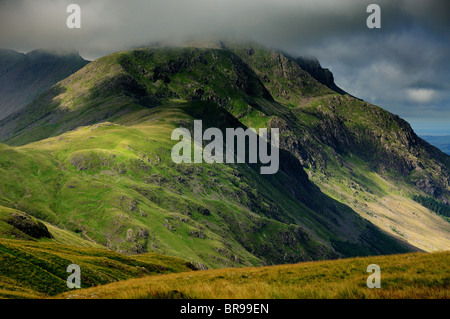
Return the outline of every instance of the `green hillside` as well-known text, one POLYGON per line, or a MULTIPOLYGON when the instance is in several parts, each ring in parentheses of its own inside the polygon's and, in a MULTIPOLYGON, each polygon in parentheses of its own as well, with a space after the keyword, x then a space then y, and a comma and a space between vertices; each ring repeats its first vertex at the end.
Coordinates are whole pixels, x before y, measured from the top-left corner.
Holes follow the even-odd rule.
POLYGON ((213 105, 197 102, 165 105, 142 111, 121 119, 129 125, 106 123, 78 129, 60 136, 14 148, 3 146, 1 164, 5 178, 2 188, 3 205, 10 206, 73 232, 119 252, 142 253, 148 251, 156 251, 203 263, 210 267, 269 264, 336 257, 336 253, 345 255, 387 253, 406 250, 382 234, 346 207, 326 197, 299 172, 280 171, 276 176, 264 177, 246 164, 184 164, 176 165, 170 159, 170 148, 175 142, 167 143, 167 138, 180 121, 192 121, 188 113, 212 111, 211 118, 222 111, 213 105), (359 236, 376 239, 376 242, 360 243, 359 236), (339 223, 349 225, 350 231, 340 228, 339 223), (293 197, 285 187, 297 192, 293 197), (309 200, 299 201, 302 197, 309 200), (320 215, 316 210, 320 206, 320 215))
POLYGON ((253 266, 345 257, 449 249, 450 224, 413 200, 412 196, 428 194, 443 204, 448 203, 450 157, 418 138, 405 121, 375 106, 347 95, 341 95, 319 82, 293 59, 281 53, 252 44, 219 44, 203 47, 149 48, 117 53, 96 60, 43 93, 25 108, 0 121, 1 152, 0 159, 0 205, 12 208, 89 241, 119 252, 136 254, 156 252, 178 257, 204 267, 253 266), (258 165, 236 164, 173 164, 169 153, 175 142, 170 140, 172 130, 180 126, 192 129, 193 119, 202 119, 205 127, 279 127, 281 135, 280 171, 273 175, 260 175, 258 165))
POLYGON ((81 272, 81 289, 127 279, 152 275, 196 270, 195 266, 190 263, 177 258, 169 257, 153 253, 130 257, 101 248, 83 247, 51 243, 16 240, 0 239, 0 298, 40 298, 55 295, 69 290, 66 283, 67 279, 70 274, 65 271, 70 264, 76 264, 80 266, 81 272))

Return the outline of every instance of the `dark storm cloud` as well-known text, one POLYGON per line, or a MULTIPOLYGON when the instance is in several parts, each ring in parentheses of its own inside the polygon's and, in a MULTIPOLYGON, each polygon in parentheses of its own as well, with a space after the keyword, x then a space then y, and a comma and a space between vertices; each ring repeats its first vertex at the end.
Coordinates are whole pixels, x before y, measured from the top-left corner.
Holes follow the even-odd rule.
POLYGON ((263 44, 281 49, 293 55, 307 55, 316 56, 324 66, 334 71, 336 83, 352 94, 379 105, 412 121, 427 118, 430 122, 434 119, 447 120, 450 128, 450 93, 449 83, 450 65, 447 60, 450 55, 450 0, 401 0, 397 1, 379 0, 322 0, 318 1, 296 0, 182 0, 140 0, 130 1, 108 0, 91 1, 81 0, 2 0, 0 4, 0 46, 26 51, 36 48, 62 48, 79 50, 84 57, 91 58, 157 41, 172 39, 181 39, 187 36, 218 34, 252 38, 263 44), (69 30, 65 23, 67 17, 66 6, 71 3, 80 4, 82 12, 82 29, 69 30), (378 3, 382 11, 382 29, 366 28, 366 8, 369 3, 378 3))

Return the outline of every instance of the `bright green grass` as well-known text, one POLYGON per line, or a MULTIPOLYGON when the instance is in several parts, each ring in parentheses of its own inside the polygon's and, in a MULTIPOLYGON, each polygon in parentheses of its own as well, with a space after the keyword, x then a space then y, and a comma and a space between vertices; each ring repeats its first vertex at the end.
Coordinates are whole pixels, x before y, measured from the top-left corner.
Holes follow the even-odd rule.
MULTIPOLYGON (((16 170, 3 171, 9 184, 6 205, 12 205, 18 209, 83 236, 98 243, 119 251, 138 252, 153 250, 190 260, 199 261, 213 267, 231 265, 255 265, 262 261, 248 252, 250 245, 266 241, 262 229, 257 230, 261 235, 251 239, 244 233, 263 222, 265 236, 275 236, 280 230, 276 223, 264 221, 245 207, 251 200, 241 187, 251 188, 245 183, 239 182, 232 174, 235 170, 223 165, 183 165, 175 166, 171 163, 169 146, 166 141, 174 127, 173 123, 154 121, 159 118, 170 120, 186 117, 182 105, 162 107, 150 113, 148 118, 141 118, 135 126, 126 126, 105 123, 91 127, 82 127, 57 137, 29 144, 16 149, 9 149, 3 153, 2 160, 6 165, 14 159, 16 170), (177 177, 188 173, 198 177, 191 182, 177 181, 177 177), (138 234, 139 230, 148 233, 143 237, 132 235, 129 241, 125 240, 128 232, 138 234), (200 238, 190 235, 198 232, 205 233, 200 238), (235 238, 236 229, 241 234, 242 238, 235 238), (215 175, 216 183, 207 182, 215 175), (227 205, 216 204, 214 198, 227 205), (245 221, 245 229, 237 221, 245 221), (223 224, 228 225, 233 228, 224 228, 223 224), (45 186, 36 181, 45 181, 45 186), (207 216, 202 211, 209 211, 207 216)), ((309 210, 288 199, 287 204, 297 210, 309 210)), ((273 191, 273 187, 258 177, 268 194, 273 191)), ((257 177, 250 169, 247 174, 257 177)), ((288 229, 288 225, 280 224, 281 228, 288 229)), ((128 116, 127 121, 137 121, 128 116)))
MULTIPOLYGON (((248 48, 238 46, 228 50, 187 48, 165 49, 143 49, 118 53, 98 60, 60 83, 29 107, 8 142, 17 145, 32 141, 47 135, 52 137, 15 148, 1 147, 0 172, 4 178, 0 183, 0 204, 17 209, 87 240, 120 252, 135 253, 155 251, 202 263, 209 267, 248 266, 355 255, 400 252, 406 250, 379 233, 348 207, 322 194, 309 180, 297 160, 308 166, 316 184, 328 183, 333 192, 329 195, 339 201, 341 192, 354 196, 356 200, 372 200, 387 193, 387 187, 367 163, 373 150, 377 155, 384 145, 368 140, 364 126, 377 134, 387 129, 386 138, 392 139, 401 129, 387 112, 350 97, 335 94, 312 78, 291 61, 273 51, 257 48, 250 54, 248 48), (168 140, 175 127, 192 127, 192 119, 200 119, 208 126, 222 127, 242 125, 258 128, 276 124, 283 128, 282 137, 286 141, 283 162, 291 163, 275 176, 261 176, 255 167, 244 165, 191 164, 175 165, 169 156, 174 141, 168 140), (360 145, 349 147, 328 145, 322 135, 329 135, 328 124, 339 133, 346 130, 351 141, 360 140, 360 145), (364 237, 383 239, 360 241, 364 237)), ((397 140, 391 147, 401 149, 397 140)))
MULTIPOLYGON (((333 257, 332 246, 339 251, 345 238, 334 218, 341 218, 354 225, 355 238, 369 227, 345 206, 336 207, 332 200, 322 195, 315 189, 297 189, 309 198, 305 204, 283 190, 290 183, 287 175, 281 174, 267 178, 245 165, 193 164, 174 165, 170 156, 171 146, 176 142, 167 139, 182 120, 188 124, 201 113, 206 126, 212 119, 222 116, 219 108, 207 103, 172 103, 150 109, 129 113, 120 119, 119 123, 103 123, 79 128, 56 137, 14 148, 5 146, 0 159, 0 166, 4 179, 0 186, 5 197, 0 199, 2 205, 14 208, 75 234, 80 238, 117 251, 131 253, 157 252, 204 264, 209 267, 248 266, 303 260, 319 259, 333 257), (320 206, 323 210, 315 211, 320 206)), ((247 118, 248 124, 263 125, 268 117, 252 116, 254 110, 247 118)), ((354 252, 369 254, 372 248, 362 247, 354 252)), ((274 103, 264 103, 263 109, 277 108, 274 103)), ((303 187, 309 187, 305 176, 303 187)))

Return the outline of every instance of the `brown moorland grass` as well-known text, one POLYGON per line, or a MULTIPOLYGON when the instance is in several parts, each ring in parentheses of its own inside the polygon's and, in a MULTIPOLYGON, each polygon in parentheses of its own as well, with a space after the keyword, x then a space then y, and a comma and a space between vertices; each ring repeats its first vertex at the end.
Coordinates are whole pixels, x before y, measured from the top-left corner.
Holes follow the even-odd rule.
POLYGON ((194 299, 198 298, 245 299, 266 299, 281 298, 285 299, 346 298, 399 298, 403 299, 442 298, 450 298, 450 252, 438 252, 436 253, 418 253, 312 262, 288 265, 246 268, 232 268, 163 275, 128 280, 86 289, 68 292, 57 296, 56 298, 99 298, 108 299, 113 298, 130 299, 143 298, 160 299, 173 298, 194 299), (366 284, 369 274, 366 270, 369 264, 378 264, 381 269, 381 289, 369 289, 366 284))

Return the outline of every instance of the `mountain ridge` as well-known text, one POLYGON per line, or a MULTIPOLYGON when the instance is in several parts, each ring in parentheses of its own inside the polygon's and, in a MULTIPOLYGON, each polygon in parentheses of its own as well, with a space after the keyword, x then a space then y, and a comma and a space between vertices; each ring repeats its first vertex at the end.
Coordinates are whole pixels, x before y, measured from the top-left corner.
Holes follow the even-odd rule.
POLYGON ((418 139, 406 122, 380 108, 345 94, 339 94, 318 81, 293 60, 279 52, 246 45, 224 48, 149 48, 117 53, 94 61, 46 91, 24 109, 0 121, 0 137, 15 148, 4 148, 2 159, 5 176, 22 181, 17 186, 1 185, 6 194, 1 203, 81 233, 114 250, 139 253, 150 249, 205 263, 214 267, 267 264, 336 257, 424 250, 448 249, 449 224, 410 199, 411 194, 428 194, 445 201, 448 196, 448 156, 418 139), (283 158, 280 173, 263 179, 249 166, 175 166, 170 160, 167 140, 171 130, 180 125, 187 126, 199 117, 214 126, 278 127, 283 137, 280 147, 283 158), (384 200, 395 200, 412 206, 414 211, 404 212, 397 208, 390 212, 379 213, 384 200), (37 156, 44 165, 38 170, 34 161, 37 156), (13 157, 20 159, 21 166, 10 164, 13 157), (103 222, 96 221, 89 214, 102 216, 103 222), (42 184, 41 172, 46 172, 47 182, 42 184), (27 180, 20 171, 20 167, 31 176, 27 180), (101 199, 104 208, 95 207, 95 202, 101 199), (191 240, 203 248, 190 247, 191 240), (39 185, 41 194, 37 193, 33 184, 39 185), (88 195, 89 185, 97 185, 88 195), (17 177, 7 170, 16 170, 17 177))
POLYGON ((4 118, 22 108, 39 94, 49 88, 56 83, 85 66, 88 62, 80 57, 77 51, 46 50, 40 49, 31 51, 25 54, 12 50, 0 49, 0 119, 4 118))

